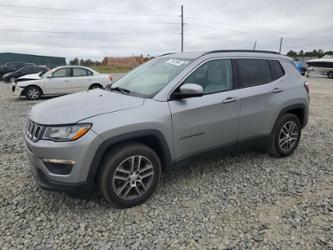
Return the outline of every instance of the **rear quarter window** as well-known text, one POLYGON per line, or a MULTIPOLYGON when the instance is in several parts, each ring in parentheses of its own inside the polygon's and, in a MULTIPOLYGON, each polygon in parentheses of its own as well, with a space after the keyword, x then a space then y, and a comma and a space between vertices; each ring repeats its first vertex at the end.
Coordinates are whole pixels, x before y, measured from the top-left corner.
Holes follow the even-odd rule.
POLYGON ((273 80, 275 80, 280 78, 285 75, 285 73, 279 61, 277 60, 272 60, 271 59, 270 64, 271 67, 273 80))
POLYGON ((237 59, 237 63, 238 69, 239 74, 242 87, 249 87, 267 83, 272 81, 272 76, 269 63, 268 60, 262 59, 237 59))

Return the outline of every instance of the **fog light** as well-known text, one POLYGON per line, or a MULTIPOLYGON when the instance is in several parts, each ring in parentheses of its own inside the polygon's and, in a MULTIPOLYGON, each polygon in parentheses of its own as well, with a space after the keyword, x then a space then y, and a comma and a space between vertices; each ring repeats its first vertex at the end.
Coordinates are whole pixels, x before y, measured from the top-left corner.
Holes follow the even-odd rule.
POLYGON ((75 163, 76 162, 72 160, 68 160, 50 159, 44 159, 43 161, 45 166, 51 173, 61 175, 66 175, 70 174, 75 163))

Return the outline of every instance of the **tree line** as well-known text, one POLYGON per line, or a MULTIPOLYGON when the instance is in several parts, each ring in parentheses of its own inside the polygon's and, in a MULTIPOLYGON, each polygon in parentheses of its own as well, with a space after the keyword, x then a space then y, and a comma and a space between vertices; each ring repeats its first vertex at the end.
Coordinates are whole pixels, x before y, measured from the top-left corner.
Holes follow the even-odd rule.
POLYGON ((287 56, 292 57, 323 57, 325 55, 333 55, 333 51, 329 50, 330 51, 325 51, 321 49, 316 50, 315 48, 313 51, 305 51, 301 50, 297 52, 292 50, 290 50, 287 54, 287 56))
MULTIPOLYGON (((102 61, 94 61, 90 59, 84 60, 85 59, 80 59, 77 57, 73 58, 75 59, 69 61, 70 66, 71 65, 76 65, 89 66, 100 66, 102 63, 102 61)), ((136 57, 141 57, 147 60, 154 58, 152 57, 148 54, 145 58, 142 54, 139 56, 136 57)), ((134 55, 133 57, 135 57, 134 55)))
POLYGON ((69 61, 70 65, 74 65, 91 66, 97 66, 101 65, 101 62, 97 61, 94 61, 90 59, 84 60, 85 59, 80 59, 76 57, 72 60, 69 61))

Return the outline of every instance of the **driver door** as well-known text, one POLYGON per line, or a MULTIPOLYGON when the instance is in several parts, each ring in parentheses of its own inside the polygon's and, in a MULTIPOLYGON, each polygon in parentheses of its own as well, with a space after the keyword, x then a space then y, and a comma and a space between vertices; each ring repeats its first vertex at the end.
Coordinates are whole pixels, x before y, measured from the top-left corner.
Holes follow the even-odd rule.
POLYGON ((51 75, 44 79, 45 80, 44 87, 46 91, 46 94, 64 94, 71 93, 72 89, 70 83, 71 76, 70 73, 70 68, 60 68, 52 73, 51 75))
POLYGON ((234 89, 232 63, 230 59, 220 59, 206 62, 189 75, 182 84, 187 83, 195 83, 201 85, 204 91, 204 95, 200 97, 196 97, 171 100, 169 102, 173 125, 173 129, 174 153, 177 160, 205 151, 223 146, 231 145, 236 143, 239 122, 240 106, 240 90, 234 89))

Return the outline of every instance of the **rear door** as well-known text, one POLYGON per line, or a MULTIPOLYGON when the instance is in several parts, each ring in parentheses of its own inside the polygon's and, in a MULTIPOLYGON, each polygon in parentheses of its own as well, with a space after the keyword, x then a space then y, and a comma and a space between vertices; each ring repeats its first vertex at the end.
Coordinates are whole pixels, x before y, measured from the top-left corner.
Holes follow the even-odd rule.
POLYGON ((169 105, 172 117, 173 128, 174 153, 177 160, 203 151, 217 148, 224 145, 230 145, 236 142, 240 108, 240 91, 234 88, 233 79, 232 61, 229 59, 218 59, 209 61, 199 67, 185 79, 183 83, 195 83, 201 85, 204 90, 204 95, 200 97, 195 97, 169 101, 169 105))
POLYGON ((46 93, 44 94, 62 94, 71 93, 72 89, 70 85, 70 78, 71 80, 70 72, 70 68, 66 67, 67 68, 61 68, 53 72, 50 76, 43 79, 44 88, 46 93))
POLYGON ((241 141, 254 138, 260 136, 264 136, 270 134, 275 121, 276 112, 280 107, 282 98, 281 97, 284 90, 282 82, 284 72, 278 61, 275 61, 274 64, 276 67, 280 66, 281 73, 277 76, 274 76, 271 70, 272 66, 271 61, 264 59, 251 59, 245 58, 236 60, 237 67, 240 80, 241 101, 240 122, 239 127, 238 140, 241 141))
POLYGON ((70 83, 74 92, 79 91, 87 90, 92 83, 92 72, 84 68, 77 67, 73 67, 72 70, 72 77, 70 83))

